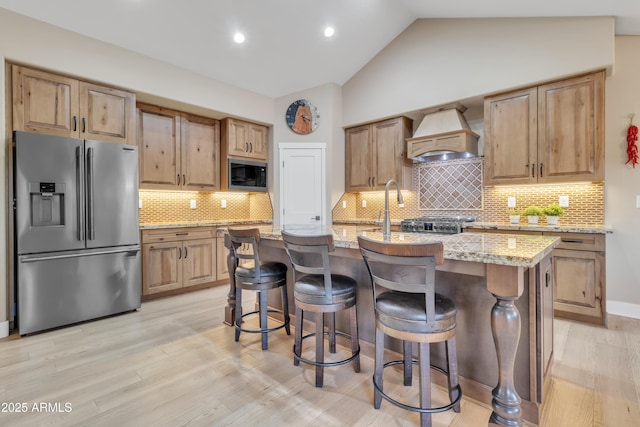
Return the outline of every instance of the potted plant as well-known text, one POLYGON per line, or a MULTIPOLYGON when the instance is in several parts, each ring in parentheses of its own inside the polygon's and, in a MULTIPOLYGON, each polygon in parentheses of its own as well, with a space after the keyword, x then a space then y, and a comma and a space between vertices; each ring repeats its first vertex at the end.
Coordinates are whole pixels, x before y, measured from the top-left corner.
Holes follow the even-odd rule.
POLYGON ((520 212, 513 208, 511 208, 507 211, 509 216, 510 222, 510 224, 519 224, 520 216, 521 216, 520 212))
POLYGON ((545 214, 548 225, 557 225, 559 216, 564 215, 564 209, 557 204, 551 204, 543 209, 543 213, 545 214))
POLYGON ((522 213, 523 216, 527 216, 528 223, 531 224, 537 224, 538 222, 538 217, 544 214, 541 208, 537 206, 528 206, 522 213))

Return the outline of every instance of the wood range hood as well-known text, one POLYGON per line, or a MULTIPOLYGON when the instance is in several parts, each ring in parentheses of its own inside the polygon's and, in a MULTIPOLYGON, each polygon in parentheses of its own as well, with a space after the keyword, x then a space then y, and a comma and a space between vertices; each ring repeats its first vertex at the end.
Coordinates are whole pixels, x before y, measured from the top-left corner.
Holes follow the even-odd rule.
POLYGON ((421 162, 476 157, 478 153, 478 142, 479 136, 471 130, 462 113, 467 110, 460 102, 424 110, 425 116, 416 131, 412 138, 407 138, 407 157, 415 162, 421 162))

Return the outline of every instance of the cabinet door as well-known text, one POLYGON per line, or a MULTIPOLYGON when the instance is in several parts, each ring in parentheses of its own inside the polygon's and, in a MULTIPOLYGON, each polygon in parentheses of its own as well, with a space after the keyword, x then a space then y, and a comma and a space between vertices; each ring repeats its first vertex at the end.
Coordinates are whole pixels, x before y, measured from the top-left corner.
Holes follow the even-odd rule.
POLYGON ((401 188, 411 188, 410 172, 411 164, 406 160, 405 149, 405 137, 410 136, 410 130, 408 127, 409 120, 401 117, 373 124, 371 132, 373 151, 373 162, 372 166, 373 174, 372 183, 373 189, 383 190, 387 182, 392 179, 396 180, 401 188))
POLYGON ((229 271, 227 261, 229 250, 225 247, 224 242, 224 237, 217 237, 217 252, 216 256, 217 262, 217 280, 229 279, 229 271))
POLYGON ((182 286, 182 242, 178 241, 173 242, 153 243, 143 244, 143 267, 142 294, 147 295, 179 288, 182 286))
POLYGON ((135 117, 135 95, 129 92, 84 82, 79 82, 79 100, 81 122, 80 126, 80 138, 134 145, 136 144, 135 117))
POLYGON ((78 94, 79 88, 77 80, 19 66, 12 65, 13 99, 13 129, 34 132, 44 133, 69 137, 79 137, 78 124, 79 117, 78 94))
POLYGON ((372 161, 374 154, 371 138, 371 127, 368 125, 357 127, 346 130, 345 149, 346 149, 345 158, 345 165, 346 177, 345 187, 347 192, 352 191, 364 191, 372 189, 372 181, 373 177, 372 168, 372 161))
POLYGON ((248 123, 233 119, 225 119, 224 129, 225 135, 225 140, 224 142, 228 151, 228 155, 246 157, 249 151, 249 146, 248 142, 249 136, 249 128, 248 123))
POLYGON ((206 239, 188 240, 183 242, 183 249, 182 253, 183 263, 183 287, 192 286, 212 282, 216 280, 216 247, 217 243, 215 238, 206 239))
POLYGON ((177 112, 150 105, 138 104, 137 114, 138 118, 138 134, 137 138, 139 150, 139 180, 141 189, 168 189, 172 190, 179 189, 179 185, 182 181, 180 169, 180 116, 177 112))
POLYGON ((604 179, 604 71, 538 87, 538 113, 539 121, 538 142, 539 182, 591 181, 604 179))
POLYGON ((485 99, 484 113, 485 131, 484 147, 485 159, 485 185, 508 183, 510 184, 535 183, 537 179, 536 159, 537 153, 537 88, 529 89, 491 97, 485 99))
POLYGON ((555 249, 553 253, 555 274, 554 283, 554 309, 556 316, 602 324, 604 320, 603 306, 604 266, 604 252, 579 251, 560 249, 555 249))
POLYGON ((182 114, 181 130, 182 188, 192 190, 201 190, 214 191, 220 189, 219 183, 220 171, 219 167, 220 159, 219 124, 217 120, 182 114))
POLYGON ((267 161, 268 157, 268 131, 267 127, 251 123, 248 124, 249 130, 248 136, 249 152, 248 156, 255 159, 267 161))

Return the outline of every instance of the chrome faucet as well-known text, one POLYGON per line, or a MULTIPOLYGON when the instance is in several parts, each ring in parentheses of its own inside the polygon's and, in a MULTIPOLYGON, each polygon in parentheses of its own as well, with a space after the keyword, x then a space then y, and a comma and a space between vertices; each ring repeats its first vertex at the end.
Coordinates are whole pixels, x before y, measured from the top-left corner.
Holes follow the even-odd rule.
POLYGON ((390 240, 390 223, 389 200, 389 188, 391 184, 395 184, 397 191, 397 201, 400 207, 402 207, 404 203, 402 195, 398 184, 395 180, 391 179, 386 183, 385 190, 385 205, 383 225, 383 237, 386 241, 390 240))

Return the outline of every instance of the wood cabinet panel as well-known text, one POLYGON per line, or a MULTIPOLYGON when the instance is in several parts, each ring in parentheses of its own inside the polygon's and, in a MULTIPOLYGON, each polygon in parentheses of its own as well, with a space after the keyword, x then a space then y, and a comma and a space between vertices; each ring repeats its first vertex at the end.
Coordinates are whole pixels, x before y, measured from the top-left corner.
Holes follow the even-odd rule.
POLYGON ((136 145, 135 124, 135 95, 129 92, 80 81, 79 87, 80 97, 80 138, 136 145))
POLYGON ((539 182, 556 182, 568 180, 604 180, 604 72, 592 74, 538 87, 538 144, 539 182))
POLYGON ((189 190, 216 191, 220 189, 220 124, 218 120, 200 117, 148 104, 138 103, 137 113, 138 119, 139 173, 140 188, 147 189, 189 190))
POLYGON ((264 161, 268 161, 268 128, 258 124, 231 118, 226 118, 222 121, 221 138, 223 150, 223 157, 226 162, 226 156, 241 157, 264 161))
POLYGON ((382 190, 390 179, 396 180, 401 188, 411 188, 411 162, 407 160, 405 139, 411 136, 412 126, 412 121, 404 116, 379 122, 351 128, 345 130, 345 183, 346 191, 361 191, 382 190))
POLYGON ((161 292, 181 289, 199 285, 205 285, 217 280, 217 263, 216 256, 217 248, 216 229, 211 227, 187 227, 189 228, 145 230, 140 234, 143 245, 143 268, 142 295, 146 296, 161 292))
POLYGON ((182 287, 182 270, 183 264, 181 259, 182 243, 178 241, 173 242, 151 243, 143 245, 143 289, 142 294, 147 295, 177 289, 182 287))
POLYGON ((601 181, 604 177, 604 71, 594 73, 509 93, 485 98, 485 184, 511 184, 601 181))
POLYGON ((183 242, 183 279, 182 286, 185 287, 216 281, 216 250, 217 246, 216 239, 211 238, 209 239, 190 240, 183 242))
POLYGON ((220 128, 218 120, 183 114, 181 126, 181 152, 183 180, 182 185, 183 189, 216 191, 220 189, 219 183, 220 145, 220 128))
POLYGON ((135 124, 135 94, 125 91, 25 67, 12 65, 13 108, 13 129, 71 137, 135 145, 136 141, 135 124))
POLYGON ((525 90, 489 98, 485 102, 485 167, 487 184, 498 184, 503 182, 516 183, 525 183, 536 182, 535 173, 537 142, 537 88, 532 88, 525 90))
POLYGON ((227 261, 229 250, 225 247, 224 242, 224 237, 217 237, 217 256, 216 254, 217 262, 217 280, 222 280, 229 279, 229 271, 227 261))
POLYGON ((179 186, 180 162, 180 117, 178 112, 154 106, 139 103, 137 111, 138 120, 139 174, 140 189, 175 189, 179 186))

